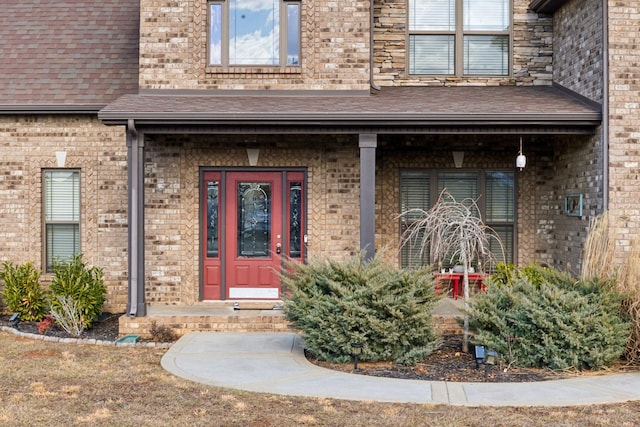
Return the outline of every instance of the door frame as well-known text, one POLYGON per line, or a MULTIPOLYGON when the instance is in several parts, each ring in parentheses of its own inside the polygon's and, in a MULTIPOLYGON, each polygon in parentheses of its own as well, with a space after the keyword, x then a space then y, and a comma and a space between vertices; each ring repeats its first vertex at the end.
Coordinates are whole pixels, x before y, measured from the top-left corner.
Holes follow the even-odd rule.
MULTIPOLYGON (((302 174, 303 185, 302 194, 303 215, 301 219, 303 239, 301 246, 302 252, 300 262, 307 263, 307 241, 308 229, 307 225, 308 211, 308 173, 306 167, 199 167, 198 199, 199 211, 199 235, 199 302, 204 300, 206 237, 206 223, 204 219, 206 212, 206 199, 203 194, 206 190, 204 177, 207 172, 219 173, 220 177, 219 188, 226 189, 227 173, 280 173, 282 177, 282 185, 280 189, 282 193, 282 220, 283 224, 282 237, 282 254, 288 254, 290 249, 289 240, 289 220, 288 185, 291 180, 288 175, 292 173, 302 174)), ((226 216, 227 196, 226 191, 222 191, 219 197, 219 226, 219 259, 221 271, 220 276, 221 283, 220 298, 215 300, 207 299, 207 301, 226 301, 229 291, 226 281, 226 272, 227 258, 225 241, 227 237, 226 228, 226 216)), ((280 295, 284 294, 285 290, 281 285, 280 295)), ((285 265, 284 256, 281 268, 285 265)))

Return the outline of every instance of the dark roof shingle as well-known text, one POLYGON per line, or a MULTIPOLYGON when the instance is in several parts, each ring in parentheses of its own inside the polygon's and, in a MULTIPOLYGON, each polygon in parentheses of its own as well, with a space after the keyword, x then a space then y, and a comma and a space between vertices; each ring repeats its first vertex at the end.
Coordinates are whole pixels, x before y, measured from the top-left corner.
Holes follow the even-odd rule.
POLYGON ((136 93, 138 89, 138 58, 139 2, 128 0, 99 0, 87 1, 59 0, 55 1, 33 0, 23 0, 3 3, 0 30, 0 103, 2 111, 10 111, 12 107, 26 111, 31 106, 73 106, 90 105, 103 106, 126 93, 136 93))
POLYGON ((250 91, 174 93, 170 91, 145 91, 136 95, 124 95, 100 111, 99 117, 105 124, 126 124, 128 119, 134 119, 136 123, 152 125, 165 124, 271 125, 370 126, 455 126, 459 125, 504 126, 584 126, 592 128, 601 122, 601 107, 555 87, 518 87, 514 86, 486 87, 464 87, 385 87, 377 94, 349 93, 325 93, 321 91, 291 92, 250 91))

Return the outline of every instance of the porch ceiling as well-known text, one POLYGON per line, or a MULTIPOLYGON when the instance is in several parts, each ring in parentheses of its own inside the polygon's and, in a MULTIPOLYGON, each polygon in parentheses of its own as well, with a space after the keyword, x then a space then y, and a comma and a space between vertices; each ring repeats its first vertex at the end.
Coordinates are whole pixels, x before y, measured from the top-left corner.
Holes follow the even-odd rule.
POLYGON ((601 121, 601 107, 557 87, 515 87, 386 87, 378 92, 266 91, 143 91, 139 94, 124 95, 100 111, 98 116, 103 123, 110 125, 125 125, 131 119, 139 126, 145 127, 145 132, 178 132, 197 133, 262 132, 413 133, 483 132, 488 133, 593 133, 601 121))

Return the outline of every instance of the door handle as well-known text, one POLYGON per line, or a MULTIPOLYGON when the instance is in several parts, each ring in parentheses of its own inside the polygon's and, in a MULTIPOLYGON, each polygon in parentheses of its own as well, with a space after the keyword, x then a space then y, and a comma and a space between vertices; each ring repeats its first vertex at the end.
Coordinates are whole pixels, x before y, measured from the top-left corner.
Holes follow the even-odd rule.
POLYGON ((281 254, 282 250, 282 246, 281 243, 277 243, 276 246, 276 254, 281 254))

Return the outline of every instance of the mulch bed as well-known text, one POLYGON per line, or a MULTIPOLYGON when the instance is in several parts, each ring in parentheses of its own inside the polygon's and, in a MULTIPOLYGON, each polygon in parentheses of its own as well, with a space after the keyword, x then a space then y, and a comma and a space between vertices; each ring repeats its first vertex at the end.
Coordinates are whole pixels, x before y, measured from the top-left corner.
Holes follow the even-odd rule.
MULTIPOLYGON (((100 317, 99 321, 95 323, 91 328, 84 330, 80 338, 87 339, 93 339, 107 341, 114 341, 118 338, 119 318, 122 314, 103 313, 100 317)), ((17 329, 21 332, 39 334, 37 322, 20 322, 17 329)), ((62 338, 69 338, 70 336, 61 328, 57 325, 53 325, 50 329, 47 330, 46 335, 62 338)), ((0 315, 0 326, 12 326, 9 320, 11 315, 0 315)))
POLYGON ((436 350, 424 361, 414 366, 403 366, 388 362, 377 362, 373 363, 363 362, 358 362, 358 370, 354 371, 353 363, 349 364, 338 364, 325 362, 317 360, 310 353, 306 352, 307 359, 319 366, 340 371, 372 376, 418 380, 464 382, 517 382, 540 381, 573 377, 576 372, 559 372, 546 369, 534 369, 511 367, 507 369, 500 365, 491 366, 477 365, 474 358, 472 345, 469 346, 470 353, 462 353, 462 335, 444 335, 442 347, 436 350))
MULTIPOLYGON (((309 352, 304 352, 310 362, 322 367, 339 371, 381 377, 420 380, 462 382, 520 382, 554 380, 588 374, 583 372, 571 371, 554 371, 546 369, 535 369, 512 367, 508 369, 499 365, 493 366, 486 370, 484 366, 477 366, 472 351, 474 346, 470 346, 471 353, 462 353, 462 335, 444 335, 442 346, 431 354, 426 360, 414 366, 403 366, 388 362, 359 362, 357 372, 353 368, 353 364, 337 364, 320 361, 314 358, 309 352)), ((84 331, 81 338, 108 341, 115 341, 118 337, 118 319, 122 314, 103 313, 99 320, 91 328, 84 331)), ((39 334, 37 322, 20 322, 18 326, 19 331, 28 333, 39 334)), ((55 324, 47 331, 46 335, 64 338, 69 338, 68 334, 55 324)), ((640 367, 627 367, 620 363, 604 372, 638 371, 640 367)), ((0 326, 11 326, 8 315, 0 315, 0 326)))

